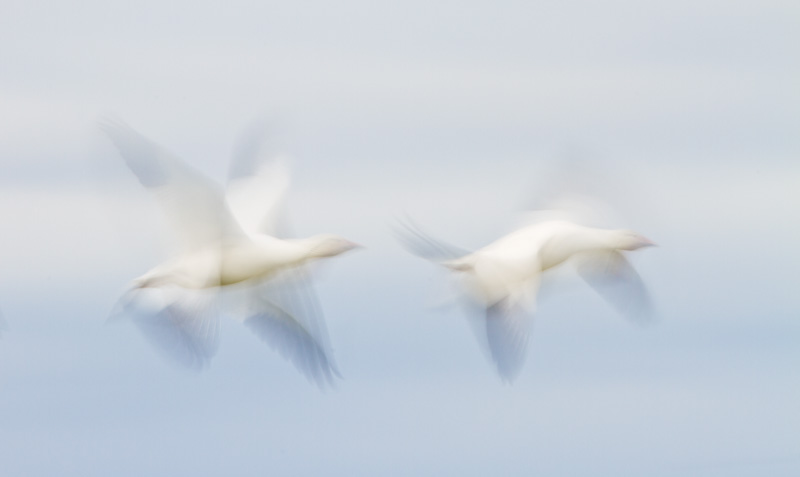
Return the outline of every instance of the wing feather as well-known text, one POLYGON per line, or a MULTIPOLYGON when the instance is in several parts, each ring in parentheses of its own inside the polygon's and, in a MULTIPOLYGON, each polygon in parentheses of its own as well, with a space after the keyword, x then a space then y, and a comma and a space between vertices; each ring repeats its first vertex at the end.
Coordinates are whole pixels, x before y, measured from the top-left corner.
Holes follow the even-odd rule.
POLYGON ((336 377, 341 377, 334 361, 327 330, 320 308, 309 278, 303 269, 286 270, 279 276, 259 285, 251 290, 249 308, 244 324, 270 347, 294 365, 307 379, 323 389, 327 386, 334 386, 336 377))
POLYGON ((282 237, 286 235, 284 214, 285 200, 290 184, 290 173, 284 157, 274 152, 264 125, 257 123, 245 133, 233 157, 227 191, 227 199, 233 213, 245 231, 250 234, 264 234, 282 237))
POLYGON ((620 251, 604 251, 602 252, 588 252, 578 257, 577 270, 584 280, 619 312, 633 320, 643 323, 653 320, 653 307, 647 288, 639 275, 620 251))
POLYGON ((244 238, 244 233, 228 209, 221 187, 190 166, 120 121, 105 120, 100 125, 115 145, 130 169, 136 176, 142 185, 153 192, 178 237, 181 248, 189 252, 214 244, 218 244, 223 240, 231 237, 244 238))

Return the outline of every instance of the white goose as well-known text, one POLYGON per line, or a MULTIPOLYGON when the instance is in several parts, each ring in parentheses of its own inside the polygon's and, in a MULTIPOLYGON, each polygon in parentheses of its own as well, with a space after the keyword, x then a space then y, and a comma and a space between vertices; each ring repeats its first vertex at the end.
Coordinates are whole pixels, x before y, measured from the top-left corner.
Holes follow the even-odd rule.
POLYGON ((318 386, 331 385, 339 374, 333 361, 325 325, 308 279, 305 264, 319 259, 336 256, 357 247, 354 243, 332 234, 294 240, 278 238, 280 223, 279 213, 289 182, 287 169, 280 159, 267 157, 262 128, 247 135, 234 160, 227 195, 217 184, 121 122, 108 120, 100 124, 116 146, 128 166, 143 185, 154 193, 180 240, 181 252, 177 257, 154 268, 134 280, 130 291, 121 298, 116 311, 138 315, 134 322, 160 349, 183 364, 194 367, 204 367, 216 351, 219 327, 215 292, 221 287, 242 284, 246 298, 244 323, 318 386), (144 291, 157 290, 161 303, 156 312, 141 313, 141 304, 147 300, 144 291))
POLYGON ((529 325, 543 273, 568 261, 575 261, 580 275, 619 310, 632 317, 642 317, 649 313, 649 299, 642 281, 622 253, 654 245, 650 240, 630 230, 610 230, 586 227, 564 220, 548 220, 523 227, 474 252, 468 252, 451 246, 427 236, 414 226, 408 224, 398 235, 411 252, 460 274, 461 283, 469 302, 482 308, 484 325, 480 339, 486 342, 498 373, 504 381, 510 382, 517 376, 523 363, 528 340, 529 325))

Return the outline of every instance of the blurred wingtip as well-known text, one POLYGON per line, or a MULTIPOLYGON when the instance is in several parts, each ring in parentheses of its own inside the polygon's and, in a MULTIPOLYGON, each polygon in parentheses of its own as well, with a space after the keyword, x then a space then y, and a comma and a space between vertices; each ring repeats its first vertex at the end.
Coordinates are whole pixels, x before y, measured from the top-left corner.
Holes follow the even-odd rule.
POLYGON ((97 128, 108 136, 113 139, 123 131, 132 129, 129 124, 119 117, 117 114, 107 113, 98 117, 95 122, 97 128))
POLYGON ((125 320, 129 316, 130 308, 134 301, 139 289, 137 288, 131 288, 121 295, 108 313, 104 322, 106 325, 119 323, 125 320))
POLYGON ((526 359, 530 324, 529 317, 522 308, 511 306, 504 300, 486 308, 485 313, 485 324, 486 342, 497 373, 504 384, 512 384, 521 372, 526 359))
POLYGON ((661 320, 657 311, 650 298, 648 296, 648 302, 640 309, 624 311, 622 312, 626 319, 638 327, 642 329, 650 328, 658 325, 661 320))
POLYGON ((287 155, 283 152, 286 148, 283 139, 284 134, 277 119, 264 113, 255 117, 244 127, 235 146, 229 168, 228 175, 230 179, 256 175, 264 173, 266 168, 271 175, 280 174, 289 178, 289 160, 287 155))
POLYGON ((323 391, 327 388, 336 388, 336 378, 341 379, 341 375, 330 350, 313 336, 294 318, 285 311, 277 307, 262 308, 260 313, 247 317, 243 323, 258 337, 287 361, 308 381, 323 391))
POLYGON ((463 257, 471 252, 469 251, 452 245, 435 238, 422 231, 420 227, 409 217, 397 221, 397 225, 392 228, 393 233, 400 244, 409 252, 420 257, 433 262, 441 263, 463 257))
POLYGON ((313 377, 306 375, 307 380, 316 386, 318 390, 324 393, 338 391, 339 380, 344 380, 343 376, 333 364, 329 370, 330 372, 323 377, 313 377))
POLYGON ((502 385, 507 386, 513 386, 515 381, 520 373, 516 372, 512 374, 505 374, 498 368, 496 371, 498 376, 500 379, 502 385))

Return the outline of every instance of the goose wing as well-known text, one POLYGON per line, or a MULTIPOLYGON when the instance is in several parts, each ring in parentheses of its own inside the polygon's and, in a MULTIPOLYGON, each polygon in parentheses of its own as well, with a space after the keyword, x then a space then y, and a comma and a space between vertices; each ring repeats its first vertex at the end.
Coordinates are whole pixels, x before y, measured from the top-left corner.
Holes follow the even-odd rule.
POLYGON ((192 290, 175 287, 158 287, 132 290, 122 297, 109 319, 113 321, 124 317, 130 319, 156 351, 169 360, 186 367, 198 370, 205 368, 216 353, 219 345, 219 320, 217 294, 215 290, 192 290))
POLYGON ((650 321, 653 317, 653 307, 647 288, 639 275, 622 253, 618 251, 597 251, 581 254, 578 258, 577 270, 583 279, 619 312, 625 316, 635 321, 644 322, 650 321))
POLYGON ((472 252, 450 244, 435 238, 422 231, 415 223, 410 220, 402 221, 399 226, 394 229, 395 236, 408 251, 413 254, 433 262, 440 263, 446 262, 460 258, 470 254, 472 252))
POLYGON ((222 188, 201 173, 121 121, 105 120, 100 125, 117 148, 128 166, 143 186, 152 191, 175 231, 184 252, 192 252, 221 242, 232 237, 239 238, 246 236, 228 209, 222 188))
POLYGON ((248 234, 264 234, 282 237, 287 235, 284 213, 286 195, 290 185, 289 169, 285 158, 278 154, 264 124, 259 122, 253 125, 245 131, 232 159, 227 190, 227 199, 233 213, 241 226, 248 234))
POLYGON ((326 325, 309 276, 306 270, 298 268, 283 271, 279 276, 250 289, 244 324, 265 343, 287 360, 310 381, 322 389, 335 384, 335 378, 341 376, 334 361, 326 325))
POLYGON ((485 308, 485 331, 489 354, 496 368, 498 374, 504 382, 511 383, 518 375, 525 360, 531 325, 531 314, 522 307, 513 305, 504 300, 485 308))

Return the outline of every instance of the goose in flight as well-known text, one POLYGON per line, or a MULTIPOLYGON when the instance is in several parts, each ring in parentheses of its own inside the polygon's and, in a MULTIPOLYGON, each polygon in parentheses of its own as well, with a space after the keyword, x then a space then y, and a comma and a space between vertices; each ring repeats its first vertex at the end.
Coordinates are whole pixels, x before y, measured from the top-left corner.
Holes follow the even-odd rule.
POLYGON ((232 161, 231 176, 226 190, 184 162, 120 121, 104 120, 101 126, 141 184, 153 193, 179 240, 179 254, 133 280, 131 288, 120 300, 111 316, 123 313, 130 317, 158 349, 184 365, 200 368, 207 364, 217 349, 219 325, 216 292, 223 287, 239 289, 243 298, 244 324, 319 387, 333 384, 339 373, 334 362, 325 324, 308 276, 307 264, 352 250, 358 245, 336 235, 325 234, 302 239, 289 239, 281 229, 281 205, 290 180, 284 161, 268 154, 262 128, 256 128, 246 135, 232 161))
POLYGON ((482 315, 478 332, 479 340, 487 344, 490 356, 502 381, 511 382, 518 374, 524 361, 530 324, 543 273, 561 266, 566 262, 574 262, 581 277, 621 312, 633 318, 640 318, 649 315, 650 301, 642 281, 623 253, 654 245, 650 240, 631 230, 612 230, 582 226, 566 220, 545 220, 521 228, 474 252, 463 250, 440 241, 425 234, 416 226, 408 223, 397 235, 409 251, 444 267, 457 274, 468 304, 479 307, 482 315))

